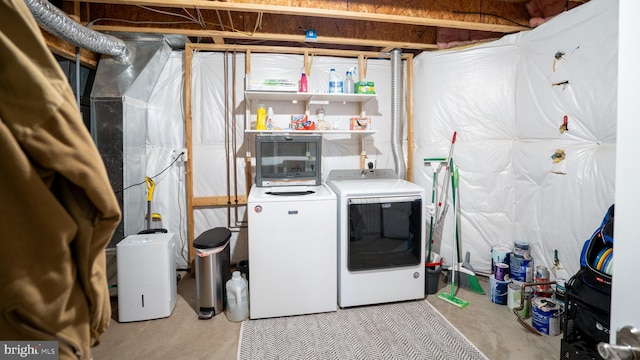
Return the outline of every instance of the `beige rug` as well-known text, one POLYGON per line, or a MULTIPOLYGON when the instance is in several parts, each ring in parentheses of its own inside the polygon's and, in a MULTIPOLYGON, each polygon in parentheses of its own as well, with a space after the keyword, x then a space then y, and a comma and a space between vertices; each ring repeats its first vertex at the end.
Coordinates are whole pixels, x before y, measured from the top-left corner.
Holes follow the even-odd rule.
POLYGON ((357 359, 366 360, 414 359, 419 360, 437 359, 474 360, 488 360, 483 354, 430 304, 423 300, 340 309, 336 312, 266 319, 250 320, 244 321, 241 329, 238 350, 238 360, 294 359, 341 360, 357 359))

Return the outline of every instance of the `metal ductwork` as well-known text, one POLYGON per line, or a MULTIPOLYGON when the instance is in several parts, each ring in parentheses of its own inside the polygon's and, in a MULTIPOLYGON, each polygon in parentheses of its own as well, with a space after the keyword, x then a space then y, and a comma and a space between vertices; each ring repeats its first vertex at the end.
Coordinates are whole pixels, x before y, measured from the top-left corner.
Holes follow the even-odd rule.
POLYGON ((402 123, 402 65, 401 56, 402 54, 400 49, 394 49, 391 53, 391 68, 392 72, 391 77, 391 121, 392 125, 391 134, 391 144, 392 152, 395 164, 395 170, 400 179, 406 179, 406 167, 402 147, 403 142, 402 123))
POLYGON ((130 52, 125 43, 125 42, 113 36, 97 32, 89 29, 76 22, 46 0, 25 0, 25 3, 40 26, 50 33, 62 39, 79 47, 87 49, 97 53, 111 55, 114 60, 127 65, 130 61, 130 52))
POLYGON ((127 65, 118 62, 114 59, 103 59, 99 62, 91 94, 91 132, 97 147, 105 163, 108 175, 123 213, 123 219, 116 230, 109 246, 113 246, 125 237, 145 229, 146 197, 146 188, 142 186, 131 186, 145 180, 147 174, 146 149, 148 106, 159 77, 172 51, 164 36, 154 35, 118 34, 133 52, 131 63, 127 65))

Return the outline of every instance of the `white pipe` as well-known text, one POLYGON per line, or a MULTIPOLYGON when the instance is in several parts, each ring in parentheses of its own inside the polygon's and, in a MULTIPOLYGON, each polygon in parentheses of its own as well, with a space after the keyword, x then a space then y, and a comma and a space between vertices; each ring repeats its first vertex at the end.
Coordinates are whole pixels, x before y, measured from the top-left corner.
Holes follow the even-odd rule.
POLYGON ((392 127, 391 132, 391 142, 392 152, 395 164, 395 171, 399 178, 404 179, 406 176, 406 167, 404 157, 402 150, 402 122, 401 115, 402 93, 402 74, 401 49, 394 49, 391 53, 391 123, 392 127))
POLYGON ((124 41, 110 35, 100 33, 89 29, 76 22, 46 0, 25 0, 25 3, 38 23, 48 32, 62 39, 75 45, 92 51, 98 53, 110 55, 119 63, 130 64, 130 53, 124 41))

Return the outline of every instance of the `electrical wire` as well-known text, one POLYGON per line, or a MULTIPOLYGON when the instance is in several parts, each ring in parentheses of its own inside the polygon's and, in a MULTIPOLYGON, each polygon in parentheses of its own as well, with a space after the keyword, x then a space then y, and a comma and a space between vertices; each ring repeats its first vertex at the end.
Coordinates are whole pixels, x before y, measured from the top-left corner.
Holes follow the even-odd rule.
MULTIPOLYGON (((161 14, 162 14, 179 17, 184 18, 190 20, 195 23, 202 25, 194 17, 189 14, 191 16, 186 16, 184 15, 166 11, 156 9, 141 5, 135 5, 138 7, 143 9, 161 14)), ((187 10, 183 8, 183 10, 185 10, 186 11, 187 10)))
POLYGON ((196 9, 196 13, 198 16, 197 18, 188 11, 188 9, 184 8, 182 8, 185 13, 187 13, 192 20, 194 22, 201 26, 204 30, 206 27, 206 25, 203 20, 199 9, 197 7, 196 9))
MULTIPOLYGON (((156 178, 172 167, 185 153, 181 152, 170 164, 161 171, 155 175, 150 177, 152 180, 156 178)), ((117 193, 124 192, 124 191, 136 186, 140 186, 141 185, 146 184, 146 179, 138 183, 130 185, 126 187, 121 190, 114 192, 117 193)))
POLYGON ((263 13, 261 12, 259 12, 257 16, 256 23, 254 27, 253 33, 257 32, 258 29, 262 29, 262 25, 263 13))
POLYGON ((230 23, 232 32, 233 31, 235 31, 235 29, 233 21, 231 14, 231 12, 229 11, 227 11, 228 16, 230 23))
POLYGON ((207 22, 203 17, 201 11, 197 8, 197 18, 190 13, 185 9, 183 9, 189 16, 168 12, 162 12, 151 8, 147 8, 143 6, 139 6, 147 10, 180 17, 187 19, 189 21, 137 21, 115 18, 101 18, 95 19, 90 22, 92 24, 101 21, 111 21, 132 24, 153 24, 164 25, 187 24, 196 23, 204 29, 209 25, 213 26, 218 25, 221 27, 221 31, 229 30, 235 32, 251 36, 258 30, 255 30, 262 27, 261 21, 262 17, 260 15, 256 20, 255 28, 253 32, 239 30, 229 26, 227 26, 222 23, 222 19, 219 13, 217 11, 219 23, 217 24, 213 22, 207 22))
POLYGON ((190 24, 194 22, 192 21, 172 21, 174 22, 169 21, 165 22, 153 21, 134 21, 122 19, 114 18, 99 18, 91 21, 91 23, 95 23, 101 21, 111 21, 127 23, 134 24, 157 24, 161 25, 172 24, 190 24))
POLYGON ((188 24, 195 23, 199 25, 203 28, 206 28, 206 22, 203 20, 202 15, 199 9, 196 9, 198 13, 198 18, 189 13, 187 9, 183 8, 183 10, 190 16, 187 16, 180 14, 169 12, 159 10, 140 5, 136 6, 146 10, 162 14, 183 18, 190 21, 135 21, 123 19, 115 18, 100 18, 92 20, 89 24, 95 23, 99 21, 114 21, 133 24, 157 24, 161 25, 166 24, 188 24))
POLYGON ((196 8, 196 11, 198 15, 198 19, 201 24, 202 24, 203 28, 206 28, 206 21, 205 23, 204 18, 200 9, 198 8, 196 8))
POLYGON ((524 25, 508 18, 495 14, 488 13, 482 12, 471 12, 455 11, 454 9, 453 13, 455 14, 470 15, 479 15, 495 17, 512 23, 523 27, 530 28, 532 27, 529 25, 524 25))
MULTIPOLYGON (((179 220, 179 226, 178 224, 180 242, 182 247, 180 254, 182 258, 185 262, 188 268, 189 266, 189 261, 186 256, 185 258, 184 251, 186 247, 186 242, 182 235, 183 231, 184 224, 182 220, 183 218, 183 210, 181 204, 182 194, 182 190, 185 188, 182 186, 182 173, 180 179, 178 183, 178 198, 176 202, 178 206, 179 220)), ((188 248, 187 251, 188 253, 188 248)))

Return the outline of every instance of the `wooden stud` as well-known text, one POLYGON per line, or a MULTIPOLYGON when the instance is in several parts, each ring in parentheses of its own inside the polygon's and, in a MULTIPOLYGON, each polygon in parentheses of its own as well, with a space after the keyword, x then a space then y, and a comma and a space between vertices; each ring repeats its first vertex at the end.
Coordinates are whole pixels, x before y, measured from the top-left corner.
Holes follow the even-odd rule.
POLYGON ((311 63, 309 60, 309 53, 310 52, 306 51, 304 53, 304 62, 305 74, 308 76, 312 75, 311 74, 311 63))
POLYGON ((231 205, 237 206, 240 205, 246 205, 248 196, 242 195, 235 196, 236 200, 233 204, 229 202, 229 197, 225 195, 226 196, 218 196, 198 197, 192 198, 193 208, 214 207, 225 207, 231 205))
POLYGON ((361 148, 360 157, 360 169, 362 170, 366 168, 366 157, 367 159, 366 152, 366 141, 364 137, 365 136, 360 136, 360 144, 361 148))
POLYGON ((359 56, 358 54, 358 81, 363 81, 366 77, 366 68, 364 55, 360 54, 359 56))
MULTIPOLYGON (((245 132, 245 146, 246 150, 245 157, 245 168, 246 188, 248 193, 252 186, 253 181, 251 171, 252 160, 251 151, 251 146, 250 142, 251 136, 245 132)), ((250 78, 251 68, 251 50, 247 49, 245 52, 245 91, 249 84, 248 82, 250 78)), ((250 127, 250 104, 245 103, 245 109, 244 128, 246 129, 250 127)))
POLYGON ((81 21, 80 6, 80 2, 78 1, 74 1, 73 4, 73 15, 77 17, 77 21, 79 22, 81 21))
POLYGON ((413 106, 413 55, 408 55, 406 59, 407 69, 406 68, 407 76, 406 94, 407 128, 407 160, 407 180, 413 182, 413 167, 412 167, 414 152, 413 143, 414 145, 413 106))
POLYGON ((185 135, 187 152, 190 158, 187 162, 187 167, 186 174, 187 180, 186 184, 187 210, 188 234, 188 240, 189 262, 192 272, 195 271, 194 262, 194 253, 192 245, 195 237, 194 223, 193 174, 193 166, 192 115, 191 100, 192 66, 193 50, 190 44, 185 44, 185 66, 184 64, 185 102, 184 106, 185 112, 185 135))
MULTIPOLYGON (((46 31, 41 31, 47 46, 51 52, 71 61, 76 61, 76 46, 53 35, 46 31)), ((96 69, 98 62, 98 54, 85 49, 80 49, 80 64, 91 69, 96 69)))

